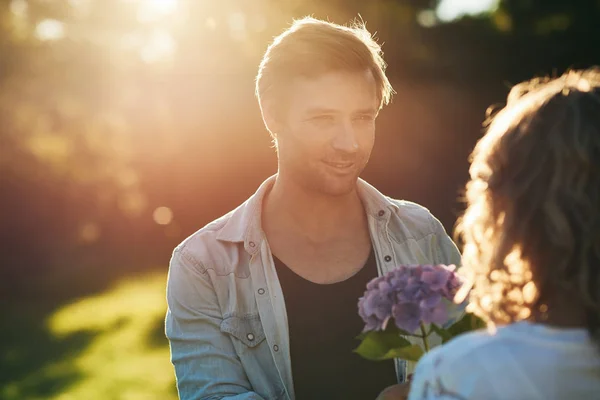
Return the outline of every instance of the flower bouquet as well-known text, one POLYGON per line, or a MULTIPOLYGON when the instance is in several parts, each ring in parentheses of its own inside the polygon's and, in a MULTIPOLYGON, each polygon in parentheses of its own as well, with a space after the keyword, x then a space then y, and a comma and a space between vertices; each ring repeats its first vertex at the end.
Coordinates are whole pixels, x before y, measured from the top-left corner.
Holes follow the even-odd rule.
POLYGON ((454 297, 464 282, 455 271, 455 265, 406 265, 398 268, 385 275, 374 279, 368 283, 363 297, 359 298, 358 307, 359 314, 366 324, 359 338, 362 343, 353 351, 370 360, 381 360, 396 358, 417 362, 430 348, 430 336, 435 333, 443 343, 462 333, 484 327, 483 321, 471 314, 464 312, 464 307, 454 303, 454 297))

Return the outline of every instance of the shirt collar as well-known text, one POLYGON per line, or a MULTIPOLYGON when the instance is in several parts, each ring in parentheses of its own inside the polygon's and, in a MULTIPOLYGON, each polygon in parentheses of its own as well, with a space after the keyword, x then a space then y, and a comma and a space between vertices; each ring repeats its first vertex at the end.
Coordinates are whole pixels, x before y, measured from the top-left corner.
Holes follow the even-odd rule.
MULTIPOLYGON (((237 243, 243 242, 246 250, 252 254, 258 251, 263 238, 261 224, 263 199, 274 183, 277 175, 273 175, 264 181, 253 195, 241 205, 230 213, 230 217, 224 226, 218 232, 217 239, 223 241, 237 243)), ((357 190, 365 208, 367 215, 377 219, 388 219, 391 213, 399 208, 389 197, 385 196, 375 188, 364 180, 359 178, 357 184, 357 190)))

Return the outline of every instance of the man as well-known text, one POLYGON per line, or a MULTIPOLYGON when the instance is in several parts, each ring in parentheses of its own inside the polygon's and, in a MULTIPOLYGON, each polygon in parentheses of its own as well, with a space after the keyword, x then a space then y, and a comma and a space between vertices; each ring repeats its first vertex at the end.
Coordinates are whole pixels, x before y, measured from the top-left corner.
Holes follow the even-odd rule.
POLYGON ((404 361, 368 362, 352 352, 363 325, 357 313, 357 303, 368 281, 400 264, 459 264, 460 255, 440 223, 425 209, 413 203, 387 198, 359 177, 373 149, 376 116, 383 105, 390 101, 393 90, 386 76, 380 47, 363 26, 346 27, 310 18, 297 21, 270 45, 261 63, 256 81, 256 91, 265 124, 275 141, 278 155, 278 173, 264 182, 255 194, 240 207, 196 232, 176 248, 171 261, 167 292, 168 308, 166 324, 180 399, 373 399, 388 386, 405 381, 407 370, 404 361))

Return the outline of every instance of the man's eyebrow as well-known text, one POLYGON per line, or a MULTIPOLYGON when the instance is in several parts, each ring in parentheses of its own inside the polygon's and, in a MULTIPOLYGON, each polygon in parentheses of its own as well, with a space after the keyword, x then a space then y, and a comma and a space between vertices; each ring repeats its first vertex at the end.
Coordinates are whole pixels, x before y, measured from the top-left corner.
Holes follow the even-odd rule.
MULTIPOLYGON (((307 110, 305 114, 310 115, 331 114, 335 114, 339 113, 339 110, 323 107, 315 107, 307 110)), ((364 114, 375 115, 379 112, 376 108, 363 108, 365 109, 360 109, 353 112, 353 114, 364 114)))
POLYGON ((361 109, 356 111, 355 114, 370 114, 374 115, 377 114, 378 110, 374 108, 364 108, 366 109, 361 109))
POLYGON ((333 114, 338 113, 338 110, 332 109, 333 108, 319 107, 315 107, 307 110, 306 113, 308 115, 328 114, 333 114))

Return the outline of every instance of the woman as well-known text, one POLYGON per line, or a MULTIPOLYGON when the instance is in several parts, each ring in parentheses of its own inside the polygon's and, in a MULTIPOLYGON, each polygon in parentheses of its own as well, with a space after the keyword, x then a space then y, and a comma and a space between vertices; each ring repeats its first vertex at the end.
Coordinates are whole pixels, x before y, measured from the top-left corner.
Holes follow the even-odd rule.
POLYGON ((600 68, 583 71, 571 71, 556 79, 536 79, 516 86, 510 93, 507 106, 493 117, 485 135, 474 150, 466 194, 467 208, 457 227, 457 232, 464 243, 463 266, 461 270, 469 278, 470 304, 468 309, 488 321, 489 329, 461 336, 430 352, 417 364, 408 400, 433 399, 570 399, 600 399, 600 68))

